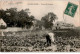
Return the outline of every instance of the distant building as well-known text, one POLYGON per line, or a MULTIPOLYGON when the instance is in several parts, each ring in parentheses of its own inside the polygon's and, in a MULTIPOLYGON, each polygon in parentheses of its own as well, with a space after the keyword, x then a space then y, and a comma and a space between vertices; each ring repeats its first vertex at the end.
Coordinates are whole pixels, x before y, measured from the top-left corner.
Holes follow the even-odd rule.
POLYGON ((0 19, 0 29, 4 29, 8 26, 7 25, 1 17, 0 19))
POLYGON ((63 21, 59 21, 54 24, 55 29, 70 29, 74 28, 74 25, 69 23, 61 22, 63 21))
POLYGON ((3 30, 1 29, 6 29, 7 27, 7 25, 1 17, 0 19, 0 30, 1 28, 0 32, 0 36, 4 36, 3 30))

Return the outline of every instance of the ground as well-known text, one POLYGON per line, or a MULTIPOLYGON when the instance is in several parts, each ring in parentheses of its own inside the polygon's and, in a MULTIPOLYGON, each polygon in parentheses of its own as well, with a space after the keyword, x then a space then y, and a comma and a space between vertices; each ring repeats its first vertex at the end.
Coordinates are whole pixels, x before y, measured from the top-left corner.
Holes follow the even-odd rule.
POLYGON ((39 52, 37 51, 43 52, 47 52, 45 51, 50 52, 71 52, 80 51, 80 36, 79 38, 80 34, 79 36, 80 32, 79 34, 80 31, 75 30, 72 29, 68 30, 57 30, 52 32, 55 34, 55 40, 54 44, 53 42, 51 46, 47 46, 46 44, 45 31, 46 31, 48 30, 44 30, 30 31, 31 30, 27 31, 18 31, 14 33, 15 32, 4 32, 5 36, 0 36, 0 43, 2 44, 1 49, 0 51, 5 52, 39 52), (67 32, 64 32, 65 31, 67 32))

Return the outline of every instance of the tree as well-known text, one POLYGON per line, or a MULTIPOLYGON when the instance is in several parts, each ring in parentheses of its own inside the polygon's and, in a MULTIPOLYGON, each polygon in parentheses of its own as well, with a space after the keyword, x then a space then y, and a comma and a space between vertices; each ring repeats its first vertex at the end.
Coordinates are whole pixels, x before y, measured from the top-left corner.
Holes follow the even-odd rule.
POLYGON ((31 27, 33 23, 31 22, 34 20, 34 16, 29 16, 27 10, 29 11, 29 9, 23 10, 23 9, 19 11, 17 11, 17 8, 9 8, 11 9, 1 10, 0 11, 0 17, 3 18, 3 19, 7 24, 8 27, 14 27, 12 26, 17 27, 23 27, 27 26, 31 27))
POLYGON ((11 8, 6 10, 6 14, 5 18, 10 20, 8 21, 6 22, 8 22, 8 26, 12 26, 10 27, 15 26, 15 25, 17 21, 17 8, 11 8))
POLYGON ((0 18, 4 17, 5 13, 5 12, 2 8, 0 11, 0 18))
POLYGON ((47 29, 51 29, 53 25, 53 20, 55 22, 56 19, 58 19, 56 15, 54 13, 50 12, 48 14, 41 18, 43 19, 41 19, 43 26, 47 29))

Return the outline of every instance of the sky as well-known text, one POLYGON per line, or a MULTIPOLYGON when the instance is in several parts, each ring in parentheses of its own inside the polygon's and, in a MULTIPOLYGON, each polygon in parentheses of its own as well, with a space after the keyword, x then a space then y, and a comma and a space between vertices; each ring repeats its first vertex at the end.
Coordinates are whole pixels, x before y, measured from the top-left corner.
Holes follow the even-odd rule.
POLYGON ((58 18, 57 22, 58 21, 65 21, 65 22, 74 24, 76 26, 80 26, 80 20, 79 13, 80 15, 79 6, 79 2, 77 1, 60 1, 56 0, 58 1, 1 1, 0 4, 0 9, 13 8, 15 7, 19 10, 29 8, 31 13, 30 15, 36 16, 34 17, 39 20, 44 16, 50 12, 52 12, 56 14, 58 18), (76 13, 74 17, 69 16, 63 13, 65 10, 67 6, 68 2, 71 2, 77 5, 78 5, 78 7, 76 13), (64 18, 63 20, 63 16, 64 14, 64 18))

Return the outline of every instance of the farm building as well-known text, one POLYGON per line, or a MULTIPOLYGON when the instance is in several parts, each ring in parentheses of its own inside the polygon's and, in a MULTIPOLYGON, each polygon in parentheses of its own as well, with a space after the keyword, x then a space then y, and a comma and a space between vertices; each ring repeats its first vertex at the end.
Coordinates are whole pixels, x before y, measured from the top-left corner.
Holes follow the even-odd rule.
POLYGON ((8 26, 7 25, 1 17, 0 19, 0 29, 4 29, 8 26))
POLYGON ((54 24, 55 29, 70 29, 74 28, 74 25, 69 23, 66 23, 62 21, 59 21, 54 24))

